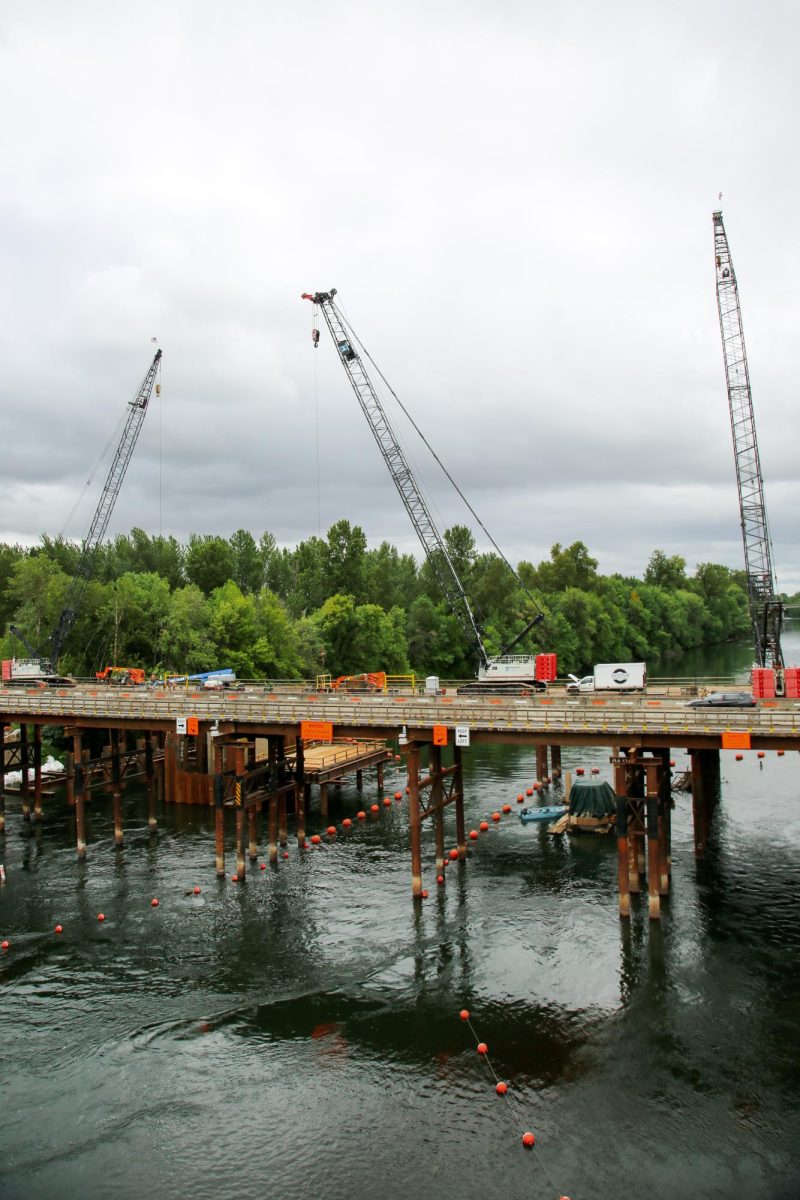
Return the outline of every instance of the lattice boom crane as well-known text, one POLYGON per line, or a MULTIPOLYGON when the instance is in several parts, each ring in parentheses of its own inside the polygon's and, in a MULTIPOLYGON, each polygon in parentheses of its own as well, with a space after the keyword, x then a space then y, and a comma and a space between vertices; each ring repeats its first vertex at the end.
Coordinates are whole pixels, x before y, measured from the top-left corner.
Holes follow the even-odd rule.
POLYGON ((67 594, 64 606, 53 630, 37 649, 33 649, 20 631, 13 625, 9 628, 26 646, 33 658, 25 660, 12 660, 11 681, 40 680, 48 682, 59 682, 57 667, 63 648, 79 612, 88 583, 93 575, 96 551, 105 534, 140 432, 154 388, 160 392, 160 386, 157 382, 162 352, 159 348, 135 397, 129 404, 129 411, 88 532, 82 544, 81 555, 67 594))
POLYGON ((766 510, 738 288, 721 211, 713 213, 717 296, 737 478, 750 614, 756 661, 759 667, 784 667, 781 640, 784 607, 776 588, 766 510))
MULTIPOLYGON (((520 684, 533 686, 536 682, 535 658, 531 655, 489 654, 463 586, 454 566, 446 545, 434 521, 373 384, 353 343, 354 338, 334 300, 336 288, 326 292, 304 293, 302 298, 310 301, 321 310, 360 406, 366 418, 396 487, 448 604, 468 639, 477 648, 479 659, 478 684, 493 684, 501 689, 520 684)), ((506 649, 517 643, 542 617, 538 614, 506 649)), ((318 344, 319 334, 315 327, 312 333, 314 345, 318 344)))

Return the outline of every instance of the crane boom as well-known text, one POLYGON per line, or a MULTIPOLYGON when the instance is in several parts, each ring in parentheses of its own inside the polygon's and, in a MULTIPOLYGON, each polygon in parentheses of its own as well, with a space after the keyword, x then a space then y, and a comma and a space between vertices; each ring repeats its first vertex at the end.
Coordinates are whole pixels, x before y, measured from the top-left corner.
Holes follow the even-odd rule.
POLYGON ((738 288, 721 211, 715 211, 713 215, 717 296, 740 507, 749 607, 756 661, 759 667, 782 667, 781 631, 784 607, 776 588, 766 510, 738 288))
POLYGON ((302 298, 312 300, 321 310, 360 406, 366 418, 403 503, 451 610, 468 638, 478 649, 481 666, 485 668, 489 662, 489 656, 467 597, 453 564, 445 543, 434 522, 427 505, 364 365, 353 344, 353 340, 334 299, 336 288, 326 292, 306 293, 302 298))
MULTIPOLYGON (((71 581, 64 605, 53 630, 34 653, 34 659, 39 659, 39 671, 34 673, 33 664, 26 664, 25 678, 56 676, 58 660, 81 607, 86 588, 93 574, 96 551, 104 536, 142 426, 159 371, 163 351, 159 348, 135 397, 129 404, 129 411, 88 532, 83 542, 79 562, 71 581)), ((31 649, 18 630, 11 626, 11 630, 31 649)))

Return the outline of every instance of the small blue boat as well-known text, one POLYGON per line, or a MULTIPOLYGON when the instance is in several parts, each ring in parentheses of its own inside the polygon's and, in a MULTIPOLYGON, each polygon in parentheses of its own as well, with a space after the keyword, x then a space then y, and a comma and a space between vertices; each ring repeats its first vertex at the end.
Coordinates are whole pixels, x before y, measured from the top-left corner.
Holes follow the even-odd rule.
POLYGON ((530 809, 526 808, 521 809, 518 814, 520 819, 523 823, 555 820, 567 813, 569 809, 568 805, 536 807, 530 809))

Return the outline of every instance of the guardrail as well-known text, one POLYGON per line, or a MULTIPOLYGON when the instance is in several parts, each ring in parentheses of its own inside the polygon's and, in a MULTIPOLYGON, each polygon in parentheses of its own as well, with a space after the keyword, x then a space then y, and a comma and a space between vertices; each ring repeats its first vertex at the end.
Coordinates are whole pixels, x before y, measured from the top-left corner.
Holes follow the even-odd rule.
POLYGON ((11 689, 0 691, 0 717, 54 717, 72 719, 162 721, 190 715, 205 721, 234 721, 238 723, 295 725, 304 720, 325 720, 340 726, 401 730, 402 726, 430 729, 433 725, 466 725, 475 730, 497 732, 622 734, 627 733, 717 733, 724 730, 745 731, 761 735, 800 736, 800 701, 762 702, 754 708, 691 708, 677 700, 648 698, 548 697, 515 698, 394 696, 368 695, 343 697, 324 694, 169 692, 67 689, 54 691, 11 689))

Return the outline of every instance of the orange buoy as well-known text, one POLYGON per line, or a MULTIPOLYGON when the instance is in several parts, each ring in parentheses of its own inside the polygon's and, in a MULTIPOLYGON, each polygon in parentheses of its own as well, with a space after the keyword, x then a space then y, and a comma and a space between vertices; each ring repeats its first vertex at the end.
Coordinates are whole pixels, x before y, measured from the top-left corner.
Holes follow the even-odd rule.
POLYGON ((462 1009, 459 1014, 460 1018, 464 1021, 469 1020, 470 1014, 469 1010, 465 1009, 462 1009))
POLYGON ((387 796, 383 798, 383 803, 384 807, 392 806, 391 805, 392 801, 390 797, 387 796))
MULTIPOLYGON (((529 797, 533 795, 534 789, 531 787, 526 789, 526 795, 529 797)), ((522 799, 522 795, 518 796, 518 800, 521 801, 522 799)))
POLYGON ((406 795, 410 794, 410 789, 407 785, 405 789, 405 793, 406 795))
POLYGON ((535 1137, 533 1133, 527 1130, 522 1136, 522 1141, 523 1145, 527 1148, 532 1148, 535 1143, 535 1137))
POLYGON ((452 862, 458 859, 458 851, 455 847, 449 851, 449 857, 452 862))
POLYGON ((361 810, 357 812, 357 819, 362 820, 366 818, 366 812, 362 810, 361 810))
POLYGON ((317 845, 321 843, 321 837, 317 834, 312 835, 310 840, 313 845, 317 845))
POLYGON ((283 853, 283 859, 286 860, 289 858, 289 853, 286 849, 283 853))
POLYGON ((374 813, 378 813, 380 811, 380 807, 377 803, 373 803, 370 808, 370 811, 374 813))
POLYGON ((394 756, 396 762, 400 762, 401 760, 401 756, 399 753, 394 756))
MULTIPOLYGON (((517 796, 517 801, 519 802, 523 802, 524 800, 524 795, 520 792, 517 796)), ((529 792, 528 794, 533 794, 529 792)), ((510 808, 509 806, 509 810, 510 812, 510 808)))
POLYGON ((201 893, 201 889, 198 885, 193 888, 193 892, 196 896, 197 895, 201 893))
POLYGON ((469 831, 469 836, 470 840, 477 840, 479 835, 477 830, 473 829, 469 831))
POLYGON ((445 883, 445 879, 444 875, 438 875, 437 878, 437 884, 440 886, 444 884, 445 883))
POLYGON ((584 769, 579 767, 580 768, 576 768, 576 775, 581 776, 585 775, 584 774, 584 769))
POLYGON ((492 813, 492 821, 497 822, 501 819, 500 817, 500 813, 496 812, 492 813))
POLYGON ((394 799, 400 801, 403 797, 403 793, 400 791, 396 791, 394 794, 394 799))
POLYGON ((105 918, 105 914, 101 912, 101 913, 98 914, 97 919, 100 923, 104 922, 105 918))
POLYGON ((599 768, 595 767, 594 766, 591 770, 591 774, 594 775, 599 774, 599 768))
POLYGON ((511 806, 507 804, 505 804, 502 809, 503 813, 507 814, 512 811, 511 810, 511 806))
POLYGON ((762 760, 765 756, 765 752, 761 751, 760 751, 758 752, 757 753, 757 757, 762 760))
POLYGON ((676 766, 676 761, 674 760, 670 760, 670 767, 673 768, 676 766))
POLYGON ((151 901, 151 907, 156 907, 160 904, 157 898, 153 898, 151 901))
POLYGON ((349 818, 345 818, 343 821, 343 827, 347 829, 352 828, 352 820, 349 818))
POLYGON ((55 927, 54 932, 57 934, 61 934, 63 930, 62 926, 58 923, 55 927))
POLYGON ((4 950, 8 950, 10 947, 10 943, 8 940, 4 940, 0 945, 0 949, 4 950))
POLYGON ((421 897, 424 899, 428 898, 429 892, 425 889, 423 889, 421 893, 421 897))
POLYGON ((735 757, 736 761, 743 761, 743 754, 736 754, 735 757))
POLYGON ((484 820, 480 822, 479 827, 480 832, 484 832, 488 831, 489 827, 489 823, 484 820))
POLYGON ((508 1086, 505 1082, 499 1081, 496 1086, 496 1091, 498 1095, 506 1095, 508 1090, 508 1086))
POLYGON ((533 786, 533 788, 534 792, 538 792, 541 789, 542 785, 539 781, 536 781, 533 786))
POLYGON ((328 836, 335 836, 336 832, 336 827, 332 825, 327 828, 327 832, 328 836))
MULTIPOLYGON (((231 883, 238 883, 239 879, 238 874, 232 874, 231 877, 231 883)), ((159 901, 156 900, 152 901, 152 905, 157 905, 159 901)))
POLYGON ((777 756, 781 757, 785 755, 785 751, 781 749, 780 748, 777 752, 777 756))
POLYGON ((260 870, 262 871, 266 871, 266 865, 265 863, 261 863, 260 866, 260 870))
POLYGON ((488 1052, 488 1044, 481 1042, 477 1046, 477 1052, 482 1055, 486 1055, 488 1052))

